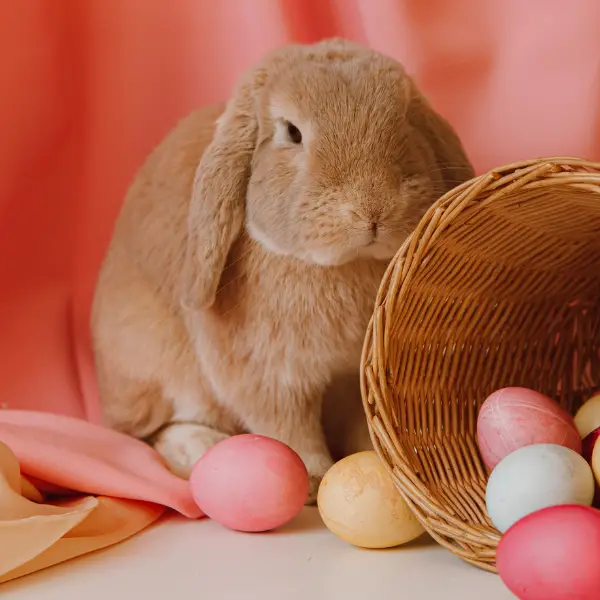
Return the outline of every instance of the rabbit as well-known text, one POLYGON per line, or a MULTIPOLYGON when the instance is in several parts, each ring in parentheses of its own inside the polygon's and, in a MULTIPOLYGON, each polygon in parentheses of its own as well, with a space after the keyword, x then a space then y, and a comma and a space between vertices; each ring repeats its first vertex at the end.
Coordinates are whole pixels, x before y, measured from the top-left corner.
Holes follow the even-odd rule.
POLYGON ((311 481, 307 504, 314 504, 320 481, 333 462, 321 421, 323 393, 335 376, 358 372, 363 341, 381 280, 389 263, 428 208, 442 193, 473 177, 473 169, 457 135, 447 121, 435 112, 398 61, 354 42, 335 38, 312 44, 290 44, 272 51, 241 77, 229 102, 199 109, 184 117, 152 152, 135 177, 121 208, 97 279, 91 311, 93 350, 100 397, 107 425, 152 444, 173 473, 187 479, 195 462, 211 447, 232 435, 247 433, 272 437, 288 445, 303 459, 311 481))

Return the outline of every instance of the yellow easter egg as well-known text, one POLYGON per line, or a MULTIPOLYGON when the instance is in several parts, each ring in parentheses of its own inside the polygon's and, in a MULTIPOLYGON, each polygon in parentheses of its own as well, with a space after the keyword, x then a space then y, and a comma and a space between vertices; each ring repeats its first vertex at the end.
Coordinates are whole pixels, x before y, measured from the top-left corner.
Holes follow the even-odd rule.
POLYGON ((598 394, 586 401, 577 412, 574 418, 575 425, 578 430, 581 437, 584 438, 596 429, 600 427, 600 394, 598 394))
POLYGON ((374 451, 364 451, 347 457, 336 463, 326 474, 319 488, 317 502, 320 514, 327 528, 338 537, 353 545, 366 548, 385 548, 394 547, 412 541, 425 532, 423 528, 394 485, 378 456, 374 451))

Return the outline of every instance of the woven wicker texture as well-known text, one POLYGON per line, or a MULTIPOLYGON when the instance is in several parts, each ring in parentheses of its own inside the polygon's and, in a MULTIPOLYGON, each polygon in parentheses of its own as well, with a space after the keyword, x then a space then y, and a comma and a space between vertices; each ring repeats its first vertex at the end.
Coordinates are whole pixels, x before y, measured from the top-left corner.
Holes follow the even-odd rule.
POLYGON ((476 421, 480 405, 491 392, 506 386, 530 387, 557 399, 573 413, 600 385, 600 165, 573 158, 550 158, 510 165, 474 179, 450 191, 431 208, 389 266, 380 288, 374 312, 365 340, 361 368, 361 393, 373 443, 400 491, 430 534, 441 544, 466 561, 489 571, 495 571, 495 552, 500 536, 487 517, 485 502, 486 473, 476 445, 476 421))

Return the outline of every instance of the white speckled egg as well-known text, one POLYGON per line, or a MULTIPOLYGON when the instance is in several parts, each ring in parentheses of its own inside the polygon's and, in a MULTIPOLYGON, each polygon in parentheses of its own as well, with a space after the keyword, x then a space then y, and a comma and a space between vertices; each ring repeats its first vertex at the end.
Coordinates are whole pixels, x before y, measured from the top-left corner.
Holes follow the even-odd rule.
POLYGON ((571 449, 555 444, 536 444, 521 448, 507 455, 492 471, 486 489, 486 504, 489 516, 496 528, 502 533, 506 531, 515 523, 527 515, 543 508, 559 505, 574 504, 591 506, 595 489, 594 477, 591 468, 583 457, 571 449))

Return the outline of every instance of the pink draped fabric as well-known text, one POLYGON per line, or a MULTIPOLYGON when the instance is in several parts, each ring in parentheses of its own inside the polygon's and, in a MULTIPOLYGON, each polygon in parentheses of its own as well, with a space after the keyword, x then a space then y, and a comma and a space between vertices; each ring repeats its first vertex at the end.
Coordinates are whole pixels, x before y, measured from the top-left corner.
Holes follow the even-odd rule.
POLYGON ((88 315, 92 286, 123 195, 139 163, 179 117, 197 106, 226 98, 239 74, 267 50, 289 41, 309 42, 336 34, 363 42, 402 60, 438 109, 456 126, 479 172, 520 159, 546 155, 576 155, 600 161, 600 2, 594 0, 263 0, 3 0, 0 7, 0 404, 7 409, 32 409, 100 421, 89 348, 88 315))

